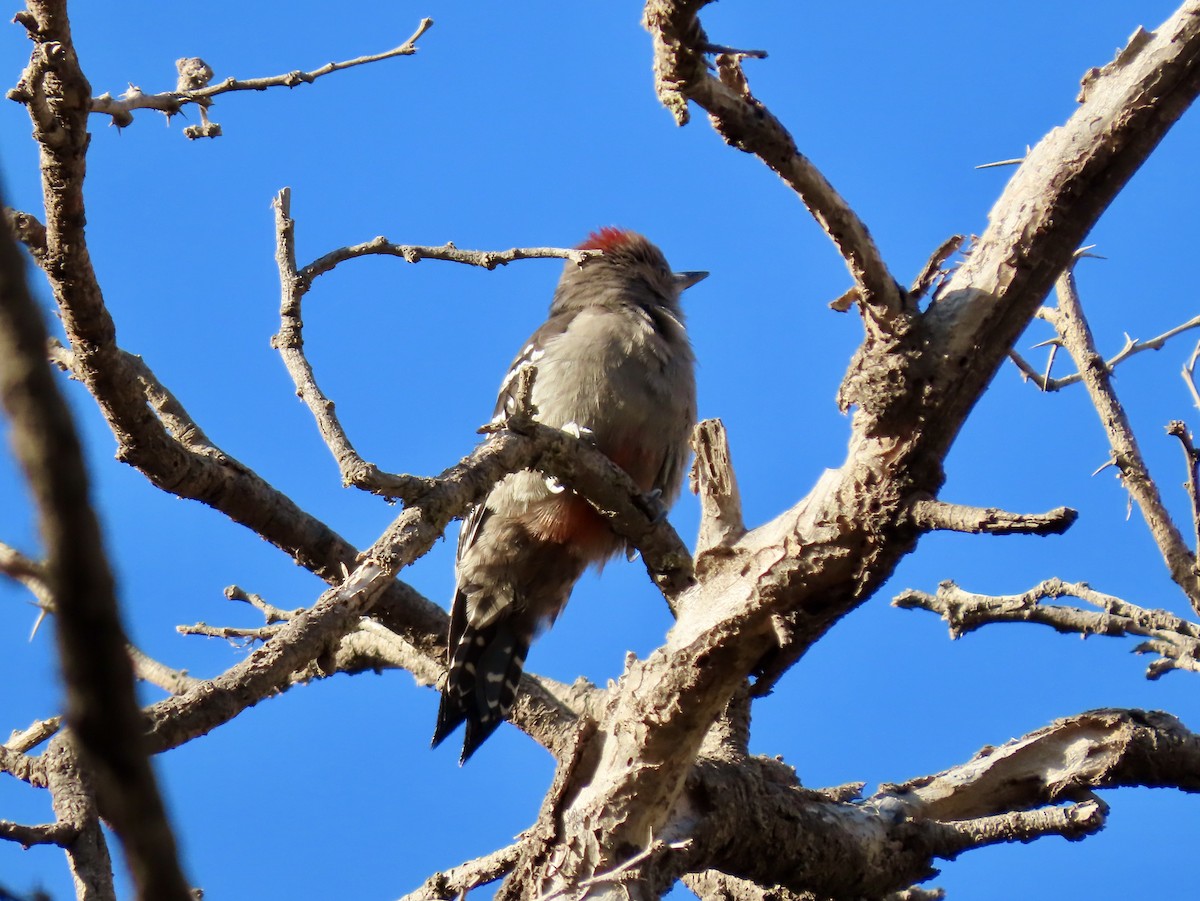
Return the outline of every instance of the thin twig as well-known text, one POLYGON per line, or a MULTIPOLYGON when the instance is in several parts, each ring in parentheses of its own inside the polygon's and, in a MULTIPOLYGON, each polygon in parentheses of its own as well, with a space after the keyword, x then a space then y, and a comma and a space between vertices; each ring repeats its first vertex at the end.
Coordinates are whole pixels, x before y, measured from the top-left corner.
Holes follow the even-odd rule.
POLYGON ((247 591, 236 585, 230 585, 223 591, 227 600, 247 603, 262 613, 267 624, 289 621, 302 613, 305 608, 297 608, 290 610, 285 610, 269 603, 259 595, 247 591))
POLYGON ((249 642, 260 641, 264 642, 278 634, 283 628, 283 624, 277 624, 253 627, 211 626, 202 622, 189 625, 179 625, 175 627, 178 634, 218 638, 233 641, 249 642))
MULTIPOLYGON (((1184 365, 1182 372, 1182 376, 1187 386, 1192 397, 1195 406, 1200 410, 1200 392, 1197 388, 1194 377, 1194 373, 1198 358, 1200 358, 1200 342, 1198 342, 1188 360, 1184 365)), ((1196 550, 1200 554, 1200 547, 1196 550)))
MULTIPOLYGON (((1101 360, 1100 364, 1106 373, 1111 374, 1117 366, 1137 354, 1150 350, 1160 350, 1171 338, 1200 327, 1200 315, 1151 339, 1139 340, 1126 336, 1122 348, 1113 356, 1106 361, 1101 360)), ((1054 342, 1044 342, 1036 347, 1050 343, 1051 351, 1044 374, 1038 374, 1016 351, 1010 351, 1010 357, 1025 377, 1029 378, 1042 392, 1054 392, 1081 381, 1083 377, 1079 371, 1056 379, 1050 378, 1050 370, 1058 345, 1054 342)), ((1200 343, 1184 369, 1185 383, 1190 379, 1191 371, 1188 366, 1194 367, 1197 354, 1200 350, 1200 343)), ((1196 393, 1195 385, 1188 382, 1198 408, 1200 408, 1200 394, 1196 393)), ((1052 312, 1047 315, 1053 317, 1052 312)))
POLYGON ((1162 658, 1149 663, 1146 674, 1149 679, 1156 679, 1170 669, 1196 670, 1200 662, 1200 625, 1184 620, 1165 610, 1145 608, 1097 591, 1084 583, 1071 583, 1052 577, 1019 594, 995 596, 967 592, 951 581, 943 581, 935 594, 909 589, 898 595, 891 603, 900 609, 921 609, 940 614, 949 626, 951 637, 955 639, 992 623, 1034 623, 1048 626, 1061 633, 1115 637, 1135 635, 1150 639, 1134 648, 1135 653, 1154 652, 1162 658), (1073 597, 1100 609, 1096 612, 1073 606, 1046 604, 1044 600, 1073 597))
POLYGON ((275 87, 293 87, 314 82, 319 78, 334 72, 395 57, 412 55, 418 52, 415 43, 433 24, 433 19, 425 18, 419 24, 416 31, 402 44, 388 51, 340 62, 332 62, 308 72, 297 70, 279 75, 241 80, 231 76, 214 85, 205 86, 212 73, 201 60, 181 60, 181 78, 176 90, 147 95, 134 85, 117 99, 107 92, 91 100, 91 112, 110 116, 114 125, 124 127, 132 124, 134 110, 151 109, 165 113, 169 117, 180 112, 186 104, 199 104, 204 125, 188 129, 188 137, 214 137, 220 135, 220 126, 207 121, 206 111, 216 96, 233 91, 261 91, 275 87), (207 76, 195 76, 189 81, 183 67, 186 62, 192 72, 207 70, 207 76))
POLYGON ((427 258, 492 268, 515 260, 537 258, 563 258, 580 263, 596 255, 596 251, 543 248, 513 249, 501 252, 460 250, 451 244, 440 247, 425 247, 393 244, 381 237, 365 243, 332 251, 302 269, 297 268, 295 250, 295 223, 290 214, 290 189, 283 188, 274 201, 276 228, 276 258, 281 284, 280 331, 271 339, 293 380, 297 395, 306 403, 316 420, 321 435, 337 463, 344 485, 358 487, 381 496, 411 501, 432 487, 430 480, 414 476, 385 473, 358 453, 336 414, 334 403, 317 384, 314 370, 304 351, 302 300, 315 278, 349 259, 375 254, 398 256, 411 263, 427 258))
POLYGON ((459 249, 453 243, 437 246, 409 245, 394 244, 381 236, 360 244, 339 248, 324 255, 295 273, 306 288, 319 276, 330 271, 342 262, 368 255, 397 256, 412 264, 425 259, 440 260, 485 268, 489 271, 516 261, 531 259, 564 259, 580 264, 599 255, 599 251, 547 247, 513 248, 502 251, 482 251, 459 249))

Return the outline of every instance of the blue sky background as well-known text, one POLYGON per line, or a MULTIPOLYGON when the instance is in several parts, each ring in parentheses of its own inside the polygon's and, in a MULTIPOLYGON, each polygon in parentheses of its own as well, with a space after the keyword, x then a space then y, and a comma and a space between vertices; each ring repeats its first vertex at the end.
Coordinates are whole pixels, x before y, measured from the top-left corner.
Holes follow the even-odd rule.
MULTIPOLYGON (((93 116, 87 187, 90 249, 124 348, 142 355, 216 442, 361 547, 372 542, 397 509, 346 489, 268 339, 279 326, 270 199, 290 185, 302 264, 336 247, 373 238, 484 249, 575 244, 596 225, 621 224, 651 235, 678 269, 709 269, 713 276, 686 296, 699 367, 700 413, 726 421, 750 525, 773 518, 844 457, 849 428, 833 397, 862 329, 826 305, 850 285, 842 261, 791 192, 757 160, 721 144, 700 112, 680 130, 652 94, 649 44, 637 3, 363 4, 292 2, 178 4, 128 1, 117 15, 106 3, 74 5, 77 50, 96 93, 172 88, 176 57, 201 55, 221 78, 270 75, 385 50, 403 41, 426 14, 437 20, 417 55, 336 74, 309 86, 221 96, 212 112, 225 137, 188 143, 182 122, 144 111, 122 132, 93 116)), ((1008 367, 982 399, 947 462, 946 500, 1037 511, 1068 503, 1082 514, 1068 535, 1056 538, 927 536, 875 599, 840 623, 754 710, 753 751, 786 757, 808 786, 900 780, 939 770, 1057 718, 1104 705, 1166 709, 1200 729, 1200 682, 1180 673, 1149 684, 1132 642, 1059 636, 1042 627, 996 626, 953 643, 935 616, 888 607, 903 587, 933 590, 943 578, 986 593, 1019 592, 1054 574, 1142 604, 1189 614, 1112 470, 1092 476, 1109 451, 1082 388, 1043 397, 1008 367)), ((1139 23, 1153 29, 1175 8, 1172 2, 750 3, 725 0, 703 17, 712 41, 771 52, 746 66, 754 90, 867 222, 893 271, 907 281, 950 233, 979 231, 1013 169, 975 170, 977 164, 1018 156, 1073 112, 1080 75, 1108 61, 1139 23)), ((429 751, 437 696, 400 671, 300 686, 157 761, 191 879, 213 898, 396 898, 433 872, 500 847, 532 823, 553 771, 548 754, 506 726, 461 770, 452 744, 429 751)), ((545 312, 560 264, 530 260, 491 273, 442 263, 367 258, 323 277, 305 303, 306 340, 320 380, 364 456, 388 470, 434 474, 471 450, 507 363, 545 312)), ((251 611, 222 598, 233 582, 285 608, 309 604, 324 587, 270 546, 208 509, 163 495, 113 458, 114 442, 84 391, 63 381, 80 418, 130 634, 145 652, 197 676, 217 675, 246 652, 221 641, 177 636, 177 623, 258 624, 251 611)), ((1078 282, 1102 350, 1116 352, 1127 333, 1147 339, 1197 314, 1194 259, 1200 118, 1184 117, 1090 236, 1108 261, 1085 261, 1078 282)), ((1113 809, 1105 832, 1076 845, 1056 838, 969 853, 934 880, 955 898, 1138 897, 1148 869, 1191 858, 1200 818, 1198 800, 1165 790, 1106 792, 1113 809)), ((530 655, 530 669, 563 680, 617 678, 627 649, 643 655, 662 642, 670 617, 639 564, 616 563, 580 585, 570 608, 530 655)), ((1198 419, 1178 372, 1193 345, 1188 337, 1122 367, 1117 383, 1162 490, 1186 525, 1180 451, 1162 432, 1170 418, 1198 419)), ((0 584, 0 732, 55 712, 59 694, 50 628, 27 640, 35 615, 22 590, 0 584)), ((40 212, 36 151, 23 107, 0 104, 0 159, 10 204, 40 212)), ((61 851, 0 844, 0 886, 74 897, 61 851)), ((6 454, 0 457, 0 540, 37 551, 25 494, 6 454)), ((443 542, 403 577, 439 603, 451 596, 453 541, 443 542)), ((36 823, 51 817, 46 793, 0 779, 0 818, 36 823)), ((28 56, 22 29, 0 26, 0 83, 14 84, 28 56)), ((671 518, 687 541, 696 534, 696 502, 685 496, 671 518)), ((1026 350, 1050 334, 1037 323, 1019 343, 1026 350)))

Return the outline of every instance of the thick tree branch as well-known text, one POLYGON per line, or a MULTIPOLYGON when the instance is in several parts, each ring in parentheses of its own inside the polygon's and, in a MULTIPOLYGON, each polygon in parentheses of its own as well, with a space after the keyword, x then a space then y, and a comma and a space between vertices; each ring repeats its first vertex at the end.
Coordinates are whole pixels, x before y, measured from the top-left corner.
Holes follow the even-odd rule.
POLYGON ((1167 713, 1134 710, 1100 709, 1065 718, 998 747, 986 747, 969 762, 937 774, 899 784, 883 785, 869 801, 883 806, 899 801, 911 816, 947 821, 961 821, 1044 807, 1067 801, 1086 801, 1096 789, 1137 786, 1179 789, 1190 793, 1200 792, 1200 738, 1167 713))
MULTIPOLYGON (((1167 714, 1130 710, 1098 710, 1067 718, 1001 746, 986 748, 967 763, 938 774, 885 786, 863 803, 840 803, 825 793, 802 789, 784 765, 761 757, 729 761, 700 759, 689 778, 681 816, 694 819, 688 828, 694 844, 687 854, 699 871, 714 870, 797 894, 799 898, 883 898, 931 876, 934 858, 951 859, 968 850, 999 842, 1029 841, 1052 833, 1076 840, 1100 828, 1108 808, 1092 794, 1099 789, 1133 786, 1170 787, 1189 792, 1200 791, 1200 738, 1167 714)), ((739 891, 730 897, 756 899, 739 891)))
MULTIPOLYGON (((111 859, 96 803, 96 793, 78 756, 73 735, 69 732, 62 732, 53 739, 43 757, 54 814, 64 828, 75 832, 76 838, 64 847, 75 887, 77 901, 117 901, 113 880, 111 859)), ((156 896, 139 893, 139 898, 148 901, 156 896)))

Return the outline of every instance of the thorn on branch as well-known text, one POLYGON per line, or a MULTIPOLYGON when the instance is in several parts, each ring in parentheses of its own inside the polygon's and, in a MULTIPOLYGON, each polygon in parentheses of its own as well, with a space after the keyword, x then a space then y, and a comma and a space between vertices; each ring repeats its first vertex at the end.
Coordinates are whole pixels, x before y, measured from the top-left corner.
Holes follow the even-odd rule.
POLYGON ((973 168, 977 170, 1015 165, 1019 166, 1024 162, 1031 149, 1027 146, 1026 151, 1026 156, 1019 158, 1014 158, 1002 160, 977 165, 973 168))
POLYGON ((731 56, 743 58, 764 59, 768 58, 768 52, 764 50, 751 50, 739 49, 719 44, 706 42, 699 45, 699 49, 703 52, 709 54, 715 54, 731 56))

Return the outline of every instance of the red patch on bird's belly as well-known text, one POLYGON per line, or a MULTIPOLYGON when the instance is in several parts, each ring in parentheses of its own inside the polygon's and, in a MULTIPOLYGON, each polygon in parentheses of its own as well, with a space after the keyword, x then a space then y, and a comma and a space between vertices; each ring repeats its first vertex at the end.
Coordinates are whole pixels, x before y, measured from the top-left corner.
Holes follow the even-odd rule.
POLYGON ((620 543, 607 521, 584 499, 576 495, 564 493, 552 501, 541 504, 527 519, 527 526, 536 537, 544 541, 572 545, 584 552, 584 556, 592 558, 613 553, 620 543))
POLYGON ((654 455, 636 442, 620 440, 612 443, 612 446, 601 448, 607 457, 629 475, 643 492, 650 491, 661 462, 654 459, 654 455))
MULTIPOLYGON (((612 531, 607 519, 596 511, 586 499, 572 493, 564 492, 531 508, 524 518, 526 526, 534 537, 542 541, 574 546, 585 558, 594 561, 603 560, 624 547, 624 541, 612 531)), ((609 447, 602 447, 608 457, 628 474, 643 492, 651 490, 662 464, 661 460, 635 443, 620 441, 609 447)))

